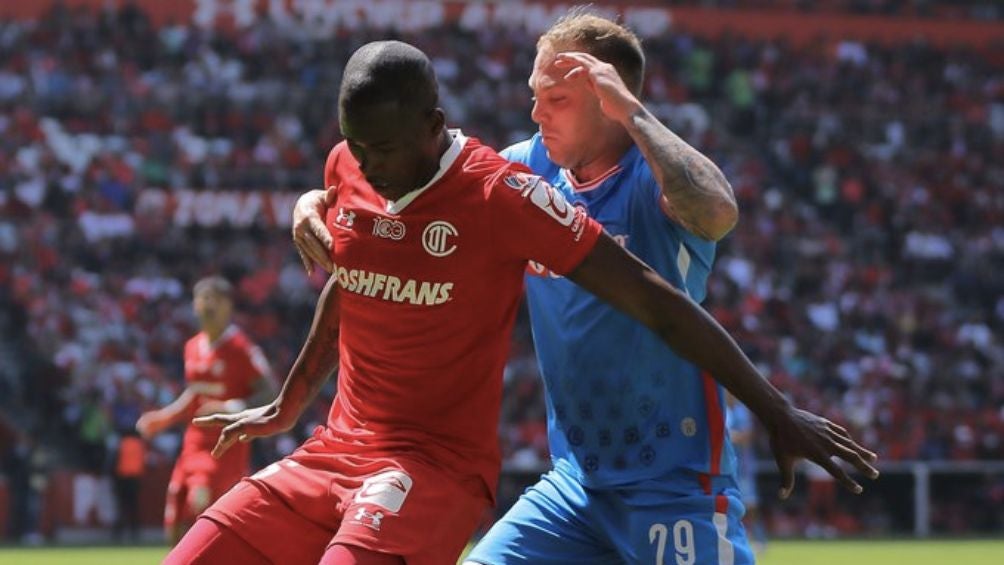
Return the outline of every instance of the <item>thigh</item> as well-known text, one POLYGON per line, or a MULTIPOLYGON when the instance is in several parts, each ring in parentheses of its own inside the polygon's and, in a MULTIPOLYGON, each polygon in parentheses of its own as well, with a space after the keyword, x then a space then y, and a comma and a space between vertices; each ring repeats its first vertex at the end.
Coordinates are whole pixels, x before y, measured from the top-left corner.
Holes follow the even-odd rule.
POLYGON ((275 563, 313 565, 319 561, 328 542, 334 534, 337 524, 320 524, 305 517, 299 509, 280 497, 266 485, 252 479, 244 479, 227 492, 202 514, 202 518, 207 518, 229 529, 257 551, 275 563))
POLYGON ((596 534, 589 515, 590 497, 578 482, 557 470, 552 470, 531 486, 477 544, 466 561, 488 565, 515 564, 563 565, 568 563, 585 564, 618 564, 623 562, 612 549, 608 541, 596 534))
POLYGON ((329 546, 318 565, 405 565, 404 559, 398 556, 389 555, 368 550, 353 546, 338 544, 334 544, 329 546))
POLYGON ((755 562, 741 521, 744 511, 738 491, 730 488, 709 495, 699 490, 691 494, 663 494, 644 491, 642 495, 631 493, 623 499, 628 528, 617 535, 622 554, 627 562, 648 565, 743 565, 755 562))
POLYGON ((216 565, 222 563, 239 563, 243 565, 267 565, 271 562, 229 529, 206 518, 200 518, 163 561, 163 565, 216 565))
POLYGON ((437 565, 456 562, 491 502, 482 481, 477 476, 459 477, 446 473, 424 462, 405 457, 385 457, 369 460, 353 456, 350 461, 358 473, 355 477, 344 475, 337 478, 333 490, 337 498, 343 501, 343 519, 332 543, 358 547, 384 554, 401 556, 411 565, 437 565))

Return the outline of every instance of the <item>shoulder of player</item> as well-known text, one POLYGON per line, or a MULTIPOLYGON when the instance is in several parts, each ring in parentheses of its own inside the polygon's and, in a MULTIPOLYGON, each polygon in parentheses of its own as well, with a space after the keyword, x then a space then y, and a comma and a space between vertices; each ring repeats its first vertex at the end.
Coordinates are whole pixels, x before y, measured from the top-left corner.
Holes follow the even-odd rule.
POLYGON ((458 181, 484 185, 486 197, 490 190, 513 164, 502 157, 493 149, 480 143, 475 140, 469 139, 463 155, 458 181))
POLYGON ((330 150, 326 160, 324 171, 324 180, 326 184, 330 184, 334 183, 337 169, 345 163, 345 154, 349 152, 346 141, 341 141, 330 150))
POLYGON ((256 347, 256 345, 247 334, 244 330, 234 325, 234 329, 232 334, 225 345, 233 347, 245 351, 249 351, 256 347))
POLYGON ((200 340, 204 338, 204 334, 202 332, 198 332, 186 340, 184 347, 184 351, 187 353, 190 349, 196 348, 200 340))
POLYGON ((492 170, 485 183, 485 200, 492 200, 493 196, 500 193, 504 195, 517 194, 523 196, 523 189, 537 182, 538 176, 527 166, 521 163, 504 161, 492 170))
POLYGON ((502 157, 513 162, 527 162, 533 152, 537 136, 515 143, 505 148, 499 152, 502 157))
POLYGON ((326 163, 330 165, 336 164, 348 150, 347 142, 343 140, 334 145, 328 154, 326 163))

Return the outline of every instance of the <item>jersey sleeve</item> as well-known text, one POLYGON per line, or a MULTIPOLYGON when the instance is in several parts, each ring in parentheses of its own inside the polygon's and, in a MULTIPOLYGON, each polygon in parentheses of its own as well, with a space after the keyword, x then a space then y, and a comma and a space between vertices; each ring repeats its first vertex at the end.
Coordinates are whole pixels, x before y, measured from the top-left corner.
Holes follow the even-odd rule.
POLYGON ((636 230, 644 230, 651 238, 665 238, 673 242, 676 265, 683 283, 690 297, 700 303, 706 295, 706 283, 715 257, 716 243, 701 237, 687 230, 667 214, 661 189, 652 172, 651 167, 640 157, 634 166, 631 199, 632 217, 639 219, 636 230))
POLYGON ((530 142, 524 141, 509 146, 499 152, 499 155, 508 161, 514 162, 525 163, 527 159, 527 151, 525 147, 530 142))
POLYGON ((634 196, 634 206, 644 208, 646 214, 669 224, 674 232, 690 244, 696 246, 703 244, 714 243, 689 231, 670 216, 667 205, 661 189, 652 171, 651 167, 644 158, 640 158, 634 172, 634 186, 638 189, 634 196))
POLYGON ((338 168, 340 160, 345 159, 345 154, 347 150, 343 141, 332 148, 326 160, 324 172, 324 184, 323 188, 326 190, 332 189, 336 190, 340 183, 338 168))
POLYGON ((487 187, 496 249, 512 258, 540 263, 561 276, 576 268, 593 248, 602 230, 601 225, 588 216, 584 209, 571 205, 560 193, 539 176, 531 173, 522 165, 511 164, 492 176, 487 187))

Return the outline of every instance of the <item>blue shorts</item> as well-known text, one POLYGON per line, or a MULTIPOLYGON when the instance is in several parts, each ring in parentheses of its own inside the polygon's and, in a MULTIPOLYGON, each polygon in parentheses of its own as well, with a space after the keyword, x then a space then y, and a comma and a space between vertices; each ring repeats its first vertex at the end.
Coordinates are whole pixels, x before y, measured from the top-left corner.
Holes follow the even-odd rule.
POLYGON ((745 511, 732 478, 715 478, 707 495, 694 476, 691 485, 682 486, 682 481, 645 481, 623 488, 587 489, 565 472, 555 469, 542 476, 538 483, 528 489, 505 515, 472 550, 466 560, 488 565, 517 564, 553 565, 580 564, 618 564, 670 565, 678 563, 697 565, 743 565, 755 562, 741 521, 745 511))

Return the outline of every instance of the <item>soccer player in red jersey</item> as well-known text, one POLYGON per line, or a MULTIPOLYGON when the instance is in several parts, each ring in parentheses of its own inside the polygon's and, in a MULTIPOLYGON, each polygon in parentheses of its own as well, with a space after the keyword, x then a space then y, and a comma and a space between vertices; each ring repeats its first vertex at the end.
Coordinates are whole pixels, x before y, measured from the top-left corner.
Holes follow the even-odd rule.
POLYGON ((361 47, 346 64, 339 95, 340 123, 345 140, 332 150, 325 169, 326 186, 337 186, 338 196, 325 221, 334 239, 332 275, 321 294, 310 333, 278 397, 271 404, 237 413, 195 419, 198 425, 224 427, 214 453, 220 454, 236 443, 290 429, 328 376, 338 368, 338 390, 327 422, 292 455, 241 482, 206 511, 167 559, 167 563, 447 564, 455 561, 493 497, 500 465, 496 428, 499 416, 502 374, 526 265, 533 260, 579 284, 641 322, 704 369, 720 376, 739 396, 784 420, 778 441, 815 456, 835 451, 825 420, 791 407, 779 392, 766 382, 723 330, 703 310, 603 233, 599 225, 522 165, 506 162, 494 151, 446 126, 430 61, 418 49, 399 42, 376 42, 361 47))
MULTIPOLYGON (((248 401, 262 402, 274 393, 269 365, 261 351, 231 320, 233 309, 231 285, 222 277, 209 277, 196 282, 193 305, 201 330, 185 344, 184 357, 186 389, 168 406, 143 414, 135 425, 143 437, 150 438, 168 428, 198 416, 219 412, 238 412, 245 409, 248 401)), ((247 474, 249 465, 249 445, 243 444, 218 459, 211 457, 211 451, 220 436, 218 430, 188 426, 185 431, 181 453, 178 457, 168 486, 164 521, 166 536, 172 544, 177 542, 203 510, 247 474)))

